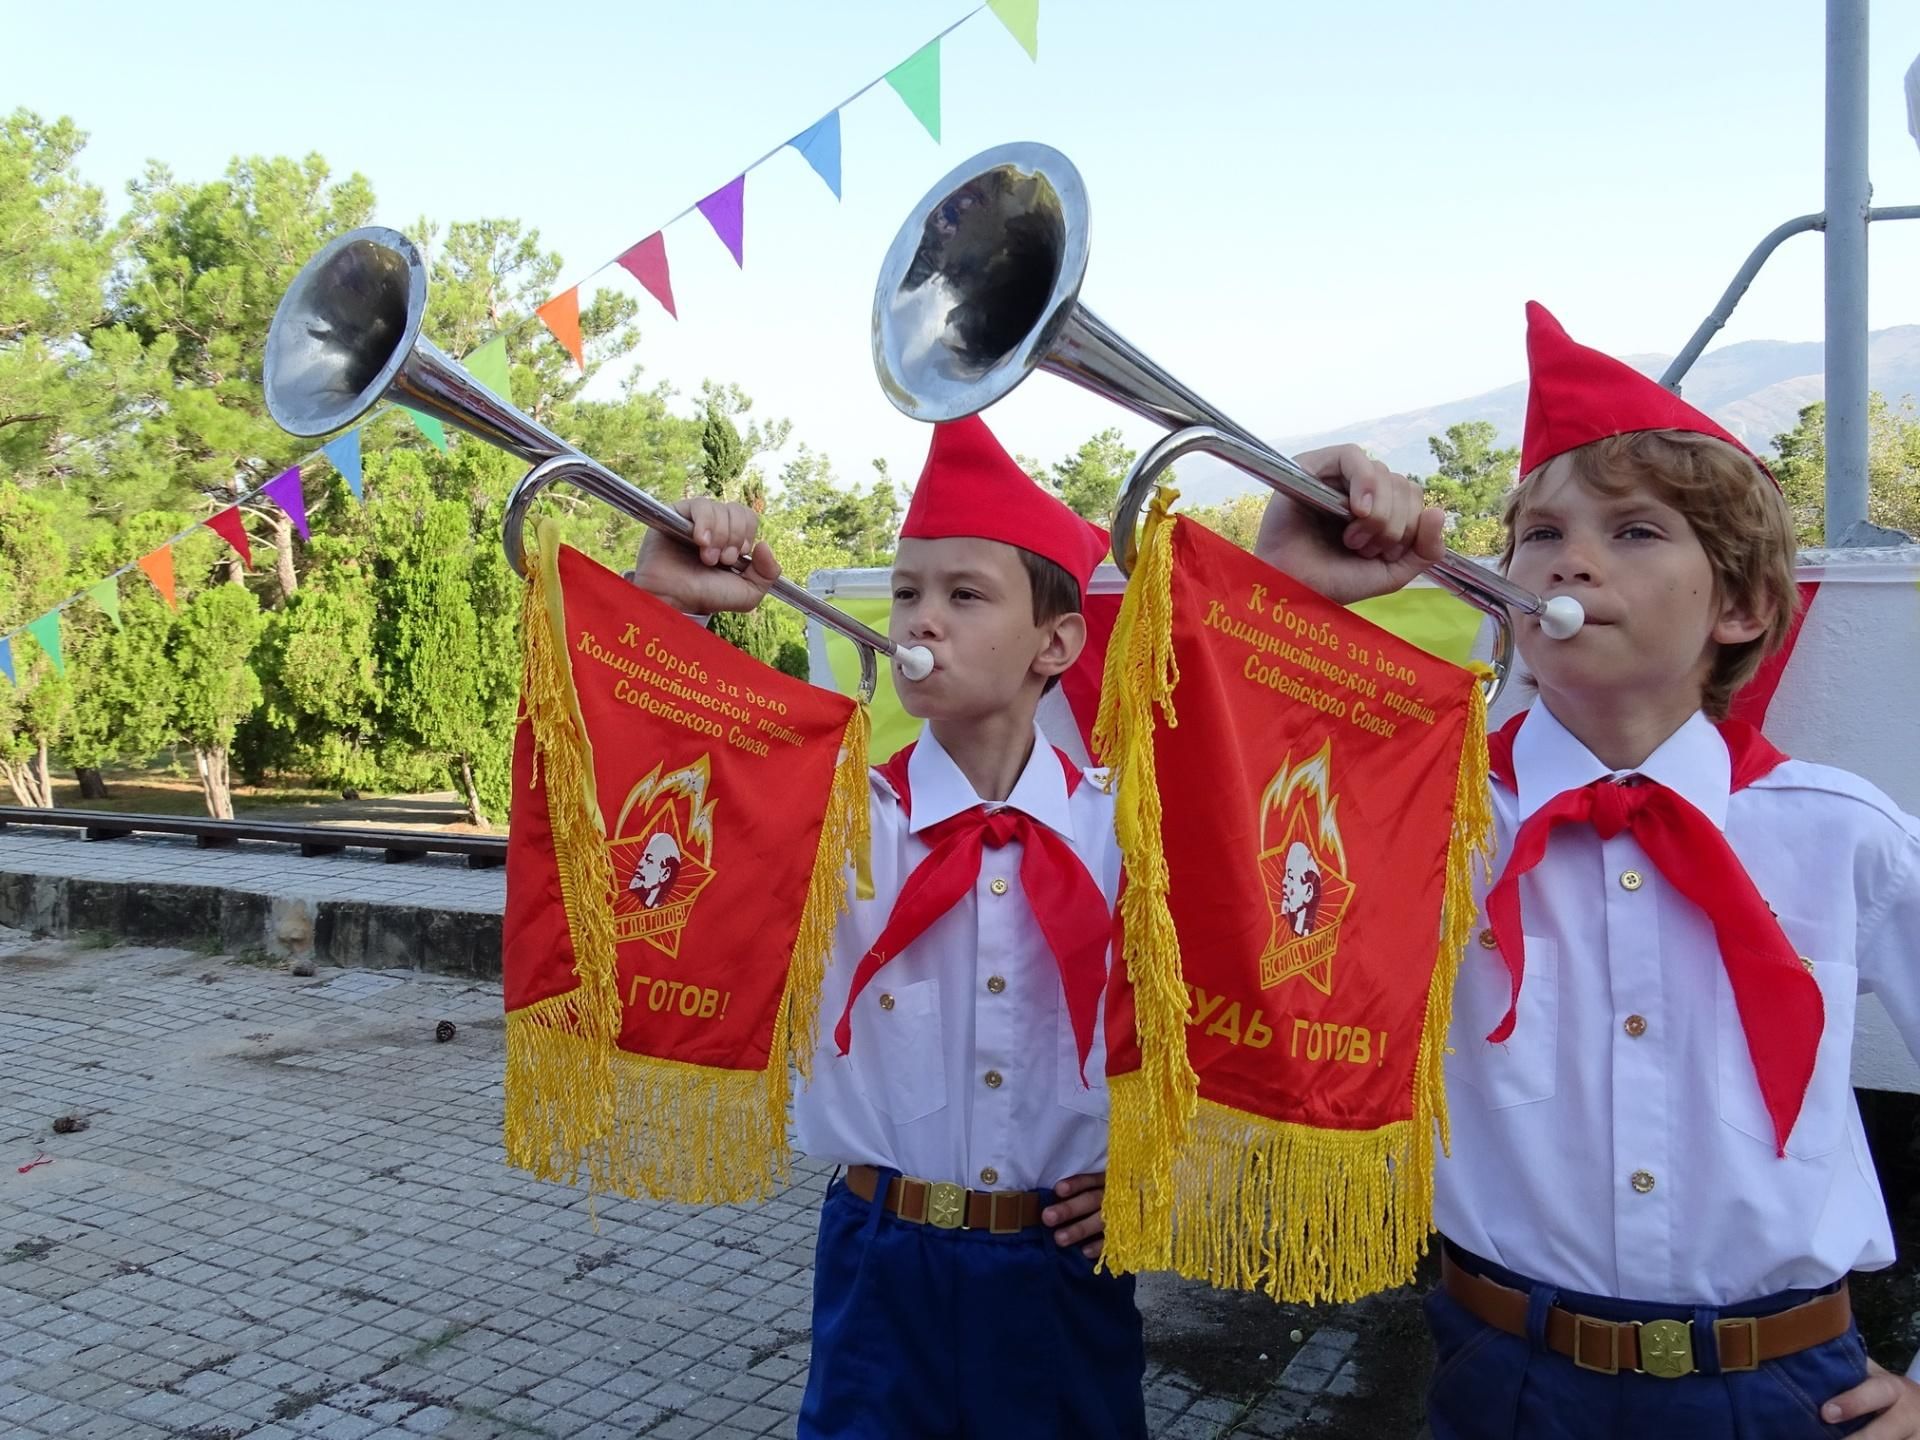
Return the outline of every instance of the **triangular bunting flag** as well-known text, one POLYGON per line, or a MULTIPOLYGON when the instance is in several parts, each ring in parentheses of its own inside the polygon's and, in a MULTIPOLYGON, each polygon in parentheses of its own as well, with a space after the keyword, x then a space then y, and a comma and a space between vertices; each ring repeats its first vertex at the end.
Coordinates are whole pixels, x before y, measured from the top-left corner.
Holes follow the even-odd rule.
POLYGON ((617 263, 625 269, 677 320, 677 313, 671 287, 667 256, 662 232, 654 232, 620 256, 617 263))
POLYGON ((139 569, 146 574, 157 589, 170 610, 177 610, 174 567, 170 544, 161 547, 143 556, 136 562, 139 569))
POLYGON ((448 448, 445 429, 441 421, 434 417, 409 407, 401 406, 424 436, 439 450, 444 454, 448 448))
POLYGON ((836 110, 790 141, 789 145, 800 153, 827 184, 837 198, 842 198, 840 113, 836 110))
POLYGON ((461 363, 471 374, 498 397, 511 405, 512 401, 510 377, 505 335, 499 335, 468 354, 461 363))
POLYGON ((886 74, 885 78, 936 141, 940 141, 940 41, 936 38, 886 74))
POLYGON ((113 576, 99 581, 87 588, 86 593, 110 618, 117 629, 122 629, 117 581, 113 576))
POLYGON ((583 347, 579 316, 578 286, 555 297, 539 307, 536 313, 558 341, 566 348, 580 368, 584 370, 583 347))
POLYGON ((51 662, 57 673, 64 675, 64 660, 62 655, 59 625, 59 611, 55 609, 26 624, 24 628, 36 641, 51 662))
POLYGON ((0 673, 4 673, 8 681, 17 685, 10 640, 0 637, 0 673))
POLYGON ((743 220, 745 175, 743 174, 698 202, 698 208, 734 257, 737 265, 743 266, 743 220))
POLYGON ((304 541, 311 541, 299 467, 295 465, 260 487, 260 491, 287 513, 304 541))
POLYGON ((203 523, 230 544, 241 557, 246 567, 250 569, 252 565, 250 546, 238 506, 231 506, 210 517, 203 523))
POLYGON ((1033 59, 1037 61, 1037 25, 1039 0, 988 0, 989 7, 1033 59))
POLYGON ((324 454, 346 481, 355 500, 363 500, 362 481, 362 458, 360 432, 357 428, 325 444, 322 448, 324 454))

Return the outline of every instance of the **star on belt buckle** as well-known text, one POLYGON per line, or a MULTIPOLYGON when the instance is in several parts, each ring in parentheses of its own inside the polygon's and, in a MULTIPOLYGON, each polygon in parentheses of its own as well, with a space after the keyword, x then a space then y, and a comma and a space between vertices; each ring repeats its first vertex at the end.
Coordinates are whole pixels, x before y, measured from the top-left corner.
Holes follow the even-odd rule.
POLYGON ((1645 1373, 1659 1378, 1674 1379, 1692 1373, 1695 1369, 1689 1323, 1670 1319, 1639 1323, 1638 1330, 1640 1369, 1645 1373))
POLYGON ((964 1220, 966 1192, 961 1186, 948 1182, 936 1182, 931 1185, 927 1205, 926 1222, 936 1228, 949 1229, 961 1228, 964 1220))

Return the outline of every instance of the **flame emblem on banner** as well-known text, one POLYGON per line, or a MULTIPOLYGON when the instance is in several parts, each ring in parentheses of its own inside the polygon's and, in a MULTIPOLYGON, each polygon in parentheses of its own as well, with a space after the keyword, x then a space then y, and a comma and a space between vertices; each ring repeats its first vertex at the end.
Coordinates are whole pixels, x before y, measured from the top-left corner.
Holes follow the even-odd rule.
POLYGON ((1274 926, 1260 958, 1261 988, 1272 988, 1298 975, 1324 994, 1333 993, 1332 969, 1340 931, 1356 889, 1348 877, 1345 851, 1335 813, 1338 801, 1332 786, 1332 744, 1329 738, 1315 755, 1295 765, 1290 752, 1262 794, 1260 870, 1274 926))
POLYGON ((615 945, 641 940, 676 958, 682 935, 699 897, 716 874, 712 861, 714 800, 709 798, 710 765, 704 754, 695 763, 667 772, 659 764, 630 790, 608 848, 616 885, 613 908, 615 945), (636 825, 628 825, 635 813, 645 817, 636 825))

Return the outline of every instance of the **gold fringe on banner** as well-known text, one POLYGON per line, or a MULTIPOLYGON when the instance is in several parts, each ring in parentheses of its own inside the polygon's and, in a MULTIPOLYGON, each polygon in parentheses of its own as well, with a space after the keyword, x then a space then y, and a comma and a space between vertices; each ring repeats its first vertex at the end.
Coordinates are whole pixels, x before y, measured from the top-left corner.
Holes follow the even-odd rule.
POLYGON ((575 989, 508 1013, 504 1138, 508 1163, 542 1178, 575 1182, 585 1164, 594 1189, 604 1188, 595 1165, 613 1121, 612 1061, 621 1015, 614 960, 612 902, 615 886, 594 785, 592 762, 566 659, 562 600, 556 568, 558 541, 550 522, 543 522, 526 554, 521 630, 526 661, 523 706, 533 728, 536 783, 544 783, 559 880, 574 954, 575 989))
POLYGON ((591 1189, 689 1203, 729 1203, 764 1198, 791 1178, 786 1116, 793 1064, 808 1078, 816 1040, 820 992, 839 913, 845 909, 849 863, 864 867, 869 844, 868 773, 869 716, 857 705, 846 726, 765 1068, 724 1069, 635 1054, 617 1048, 621 1012, 614 967, 613 878, 592 779, 591 756, 566 663, 564 614, 557 570, 558 543, 549 521, 539 531, 540 556, 530 557, 525 636, 528 664, 528 708, 546 781, 558 869, 575 953, 577 989, 508 1014, 507 1149, 509 1162, 540 1176, 575 1181, 584 1167, 591 1189))
POLYGON ((1158 705, 1169 728, 1178 726, 1172 697, 1179 680, 1172 639, 1172 505, 1179 493, 1163 486, 1151 504, 1139 555, 1107 652, 1093 745, 1110 770, 1116 797, 1116 831, 1128 868, 1120 903, 1127 979, 1133 990, 1142 1063, 1139 1071, 1110 1080, 1109 1173, 1103 1206, 1106 1260, 1116 1269, 1166 1269, 1169 1264, 1174 1199, 1172 1163, 1194 1120, 1198 1081, 1186 1052, 1186 1016, 1189 1004, 1168 899, 1170 880, 1161 841, 1163 815, 1154 752, 1154 708, 1158 705))
POLYGON ((1187 995, 1170 909, 1153 746, 1153 706, 1175 726, 1172 693, 1179 680, 1172 647, 1170 493, 1157 500, 1110 650, 1095 744, 1119 779, 1117 826, 1129 876, 1123 904, 1126 973, 1133 984, 1141 1070, 1111 1078, 1105 1265, 1118 1272, 1165 1269, 1221 1287, 1258 1290, 1285 1302, 1346 1302, 1407 1281, 1426 1249, 1432 1214, 1435 1133, 1448 1143, 1442 1055, 1449 1031, 1454 979, 1476 915, 1470 874, 1474 854, 1490 865, 1492 840, 1483 689, 1474 685, 1457 776, 1442 922, 1414 1074, 1411 1118, 1369 1131, 1336 1131, 1252 1115, 1200 1098, 1186 1048, 1187 995))

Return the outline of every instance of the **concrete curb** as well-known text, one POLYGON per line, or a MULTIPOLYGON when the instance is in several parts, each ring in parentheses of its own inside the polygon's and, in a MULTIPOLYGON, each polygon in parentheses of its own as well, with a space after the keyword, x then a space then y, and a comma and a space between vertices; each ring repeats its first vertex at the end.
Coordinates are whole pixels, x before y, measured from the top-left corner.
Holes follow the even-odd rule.
POLYGON ((148 881, 129 882, 40 873, 0 872, 0 925, 61 938, 94 932, 127 942, 179 946, 203 942, 230 953, 260 952, 281 958, 354 968, 407 968, 477 979, 500 980, 502 917, 496 913, 337 899, 295 899, 225 887, 148 881))

